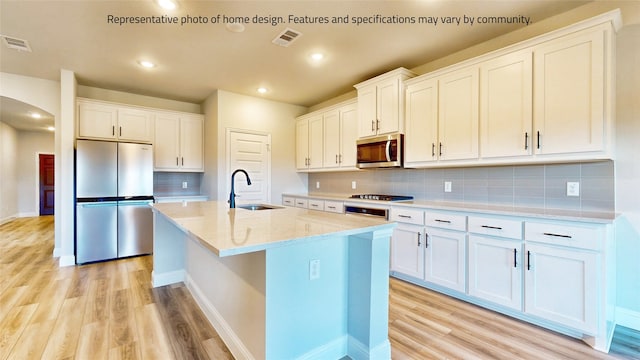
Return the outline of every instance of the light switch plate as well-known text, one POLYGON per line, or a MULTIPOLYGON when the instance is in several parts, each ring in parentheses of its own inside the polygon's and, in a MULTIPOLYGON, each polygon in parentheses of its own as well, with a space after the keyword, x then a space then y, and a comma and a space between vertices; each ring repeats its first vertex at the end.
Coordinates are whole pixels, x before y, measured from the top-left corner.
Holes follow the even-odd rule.
POLYGON ((452 192, 452 182, 450 181, 445 181, 444 184, 444 192, 452 192))
POLYGON ((319 278, 320 276, 320 260, 318 259, 313 259, 315 260, 310 260, 309 265, 309 280, 315 280, 319 278))
POLYGON ((579 197, 580 195, 580 183, 578 182, 567 182, 566 195, 569 197, 579 197))
POLYGON ((182 187, 183 189, 187 189, 188 187, 188 183, 185 181, 182 182, 182 187))
POLYGON ((352 186, 351 184, 352 189, 356 190, 355 189, 357 188, 356 183, 356 181, 352 181, 352 186))

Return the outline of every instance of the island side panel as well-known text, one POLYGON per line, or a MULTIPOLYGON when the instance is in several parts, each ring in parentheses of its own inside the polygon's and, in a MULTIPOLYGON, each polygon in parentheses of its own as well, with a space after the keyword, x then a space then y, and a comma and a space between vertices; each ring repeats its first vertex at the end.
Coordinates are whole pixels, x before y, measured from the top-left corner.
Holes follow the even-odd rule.
POLYGON ((267 359, 339 359, 347 354, 347 298, 348 238, 344 236, 323 237, 267 250, 266 255, 267 282, 266 346, 267 359), (312 278, 311 261, 318 261, 318 278, 312 278))
POLYGON ((380 359, 388 360, 391 356, 391 349, 388 337, 389 274, 390 239, 392 232, 392 227, 388 229, 350 236, 349 240, 348 299, 348 331, 349 335, 348 354, 352 359, 380 359))
POLYGON ((236 359, 265 359, 265 251, 225 257, 219 257, 194 239, 189 239, 186 244, 186 285, 207 317, 236 359))
POLYGON ((174 224, 167 219, 164 215, 153 210, 153 233, 154 238, 153 251, 152 287, 157 287, 167 285, 184 281, 185 247, 185 242, 188 236, 174 224))

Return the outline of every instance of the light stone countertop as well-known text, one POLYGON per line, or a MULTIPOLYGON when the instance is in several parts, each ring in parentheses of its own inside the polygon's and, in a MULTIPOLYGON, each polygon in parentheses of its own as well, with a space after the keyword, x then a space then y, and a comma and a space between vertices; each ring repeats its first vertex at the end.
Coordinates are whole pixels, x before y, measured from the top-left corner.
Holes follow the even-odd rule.
POLYGON ((340 201, 355 203, 386 205, 392 207, 402 206, 423 209, 453 211, 475 213, 479 216, 486 215, 493 215, 525 217, 546 220, 554 220, 608 224, 613 223, 616 219, 618 214, 614 212, 595 212, 568 210, 531 208, 465 203, 433 201, 421 200, 392 202, 349 198, 349 195, 331 194, 283 194, 283 196, 340 201))
POLYGON ((220 257, 266 250, 270 248, 289 245, 301 241, 308 241, 329 236, 344 236, 393 228, 396 224, 378 218, 339 214, 291 207, 284 207, 276 209, 252 211, 240 208, 230 209, 226 202, 218 201, 209 201, 205 202, 171 203, 158 203, 153 205, 154 212, 162 214, 184 232, 189 234, 220 257))

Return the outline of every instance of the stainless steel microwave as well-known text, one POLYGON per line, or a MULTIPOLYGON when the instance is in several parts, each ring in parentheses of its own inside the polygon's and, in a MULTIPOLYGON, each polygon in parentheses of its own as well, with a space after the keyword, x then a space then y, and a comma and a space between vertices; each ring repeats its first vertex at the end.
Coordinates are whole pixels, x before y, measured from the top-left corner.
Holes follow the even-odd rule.
POLYGON ((393 134, 357 140, 357 168, 372 168, 399 167, 403 167, 403 134, 393 134))

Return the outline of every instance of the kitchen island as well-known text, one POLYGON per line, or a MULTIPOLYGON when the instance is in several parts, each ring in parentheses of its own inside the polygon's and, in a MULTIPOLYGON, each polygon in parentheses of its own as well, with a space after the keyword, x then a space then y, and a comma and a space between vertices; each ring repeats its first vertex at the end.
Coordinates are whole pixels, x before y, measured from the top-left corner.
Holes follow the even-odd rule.
POLYGON ((395 224, 376 218, 319 212, 305 209, 284 207, 264 210, 229 209, 226 202, 204 202, 154 204, 154 266, 152 280, 154 288, 183 281, 236 359, 339 359, 345 356, 355 359, 390 359, 390 345, 388 339, 388 294, 389 240, 395 224))

